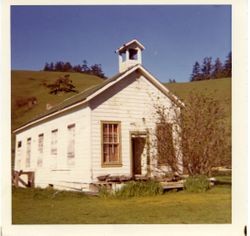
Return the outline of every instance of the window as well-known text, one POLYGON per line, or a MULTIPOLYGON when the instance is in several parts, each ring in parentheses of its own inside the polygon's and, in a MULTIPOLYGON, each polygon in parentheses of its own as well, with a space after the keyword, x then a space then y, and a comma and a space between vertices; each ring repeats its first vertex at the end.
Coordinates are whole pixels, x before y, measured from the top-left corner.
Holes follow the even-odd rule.
POLYGON ((31 138, 28 138, 27 141, 26 157, 26 167, 30 167, 30 163, 31 153, 31 138))
POLYGON ((172 124, 168 123, 158 123, 156 127, 157 148, 158 156, 158 164, 166 164, 167 162, 166 158, 169 160, 167 161, 173 160, 174 162, 176 158, 175 153, 173 142, 173 137, 172 124))
POLYGON ((57 130, 52 130, 51 133, 51 155, 50 166, 52 169, 56 169, 57 167, 57 162, 58 146, 58 130, 56 129, 57 130))
POLYGON ((102 163, 104 166, 107 165, 121 165, 120 151, 121 147, 120 142, 120 123, 116 122, 103 122, 102 125, 102 163))
POLYGON ((22 152, 22 141, 18 141, 17 144, 17 149, 16 164, 16 168, 19 169, 21 168, 21 164, 22 152))
POLYGON ((58 131, 57 129, 52 131, 51 144, 51 155, 55 157, 57 156, 57 141, 58 131))
POLYGON ((42 165, 42 161, 43 151, 44 139, 44 135, 42 134, 41 133, 38 137, 38 157, 37 164, 40 168, 42 165))
POLYGON ((68 142, 67 153, 68 165, 74 165, 75 149, 75 124, 71 125, 69 125, 68 128, 68 142))

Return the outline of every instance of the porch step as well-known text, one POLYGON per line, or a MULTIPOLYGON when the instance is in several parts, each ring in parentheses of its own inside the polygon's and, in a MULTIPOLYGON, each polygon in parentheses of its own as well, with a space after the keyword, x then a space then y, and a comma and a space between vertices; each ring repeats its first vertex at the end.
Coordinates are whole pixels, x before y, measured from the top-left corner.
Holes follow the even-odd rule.
POLYGON ((184 187, 184 183, 183 181, 180 181, 176 182, 160 182, 160 183, 162 186, 164 190, 179 189, 183 189, 184 187))
POLYGON ((60 190, 77 191, 85 192, 89 191, 89 186, 90 184, 88 183, 68 181, 60 181, 56 182, 49 184, 54 188, 60 190))

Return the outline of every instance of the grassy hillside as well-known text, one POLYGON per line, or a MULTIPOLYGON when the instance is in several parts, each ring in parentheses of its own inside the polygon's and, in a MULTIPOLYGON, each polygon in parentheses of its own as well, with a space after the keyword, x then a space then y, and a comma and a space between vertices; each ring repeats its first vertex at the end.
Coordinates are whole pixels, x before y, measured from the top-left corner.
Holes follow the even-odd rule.
POLYGON ((45 111, 46 109, 46 104, 54 105, 75 94, 76 93, 62 93, 58 95, 53 95, 49 94, 49 89, 42 84, 45 82, 49 84, 52 83, 61 76, 63 77, 64 75, 69 74, 71 79, 77 90, 82 91, 103 81, 104 80, 96 76, 89 75, 78 73, 56 72, 32 71, 12 71, 11 76, 11 86, 12 118, 12 130, 20 126, 31 119, 35 116, 45 111), (18 100, 27 98, 33 96, 37 98, 37 104, 32 107, 31 109, 26 106, 22 107, 18 107, 16 103, 18 100))

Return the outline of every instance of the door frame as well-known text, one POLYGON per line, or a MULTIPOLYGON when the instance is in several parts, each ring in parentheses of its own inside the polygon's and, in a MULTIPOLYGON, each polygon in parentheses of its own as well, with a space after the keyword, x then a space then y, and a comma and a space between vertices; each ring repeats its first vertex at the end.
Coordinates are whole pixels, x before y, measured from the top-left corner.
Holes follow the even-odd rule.
POLYGON ((132 142, 132 138, 137 138, 135 137, 144 138, 146 139, 146 144, 144 145, 148 145, 147 144, 148 133, 145 131, 130 131, 129 133, 130 153, 130 174, 133 178, 133 164, 134 166, 133 159, 133 146, 132 148, 133 143, 132 142))

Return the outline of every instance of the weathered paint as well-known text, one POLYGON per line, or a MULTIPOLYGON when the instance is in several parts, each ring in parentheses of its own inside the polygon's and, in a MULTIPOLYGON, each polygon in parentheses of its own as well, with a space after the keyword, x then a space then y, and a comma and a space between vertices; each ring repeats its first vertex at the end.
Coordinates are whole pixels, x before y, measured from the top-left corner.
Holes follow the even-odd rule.
POLYGON ((87 107, 76 110, 40 124, 24 131, 16 135, 16 144, 20 141, 23 143, 21 148, 16 147, 15 170, 31 171, 35 171, 35 185, 41 187, 45 187, 49 184, 58 185, 66 185, 66 182, 90 182, 91 176, 91 162, 90 155, 91 157, 90 144, 90 110, 88 106, 87 107), (75 158, 73 166, 68 164, 67 156, 68 134, 68 125, 70 125, 75 123, 75 158), (57 156, 53 166, 53 158, 51 154, 51 131, 58 129, 57 151, 58 150, 57 156), (38 165, 37 161, 41 154, 38 151, 38 138, 39 134, 44 134, 44 139, 42 161, 42 166, 38 165), (25 162, 26 158, 27 144, 26 140, 31 137, 31 163, 30 167, 26 167, 25 162))
MULTIPOLYGON (((119 65, 120 71, 127 71, 117 78, 106 84, 92 94, 82 100, 33 121, 16 130, 16 139, 15 170, 31 171, 35 171, 35 186, 40 187, 46 187, 53 184, 57 189, 78 188, 88 190, 89 183, 96 181, 98 176, 107 174, 116 175, 131 175, 133 158, 131 150, 131 137, 136 134, 146 138, 146 144, 142 153, 141 160, 141 172, 144 176, 150 170, 150 175, 157 175, 161 170, 157 168, 156 153, 157 155, 156 145, 152 145, 155 141, 154 131, 157 120, 155 109, 155 105, 162 105, 171 110, 176 104, 176 102, 180 103, 176 97, 170 98, 168 90, 141 66, 141 50, 145 49, 138 41, 134 40, 118 49, 119 57, 119 65), (101 123, 113 121, 120 123, 121 135, 120 143, 121 163, 117 166, 106 166, 102 165, 102 146, 101 123), (68 126, 75 124, 75 154, 74 161, 68 162, 67 153, 68 141, 73 137, 68 134, 68 126), (44 143, 42 156, 39 152, 38 141, 40 134, 43 134, 44 143), (137 56, 136 60, 130 60, 128 53, 129 49, 137 50, 137 56), (57 143, 57 155, 53 157, 51 150, 52 142, 57 143), (30 152, 27 152, 27 139, 31 139, 30 148, 30 152), (27 155, 30 155, 30 166, 26 166, 27 155), (125 61, 123 63, 120 53, 126 53, 125 61), (54 142, 52 139, 52 131, 54 131, 54 142), (23 144, 18 148, 20 140, 23 144), (130 66, 134 66, 129 70, 130 66), (55 142, 56 135, 58 137, 55 142)), ((177 132, 173 129, 174 144, 178 150, 177 157, 181 163, 181 151, 178 147, 178 137, 177 132)), ((169 123, 175 114, 170 112, 169 115, 169 123)))
MULTIPOLYGON (((119 83, 108 89, 90 102, 90 106, 92 110, 91 116, 92 114, 91 124, 92 128, 91 137, 91 142, 93 174, 94 181, 97 176, 108 174, 117 175, 131 175, 131 141, 130 132, 146 132, 153 133, 155 129, 156 117, 154 110, 154 105, 158 103, 163 104, 167 107, 172 107, 172 102, 150 82, 144 77, 135 73, 133 73, 119 83), (117 121, 121 122, 121 143, 122 163, 122 167, 101 167, 101 160, 102 151, 101 142, 101 121, 117 121)), ((142 170, 145 175, 146 167, 146 149, 143 153, 142 164, 142 170)), ((157 150, 151 150, 151 159, 156 151, 157 150)), ((149 139, 153 139, 153 135, 150 135, 149 139)))

